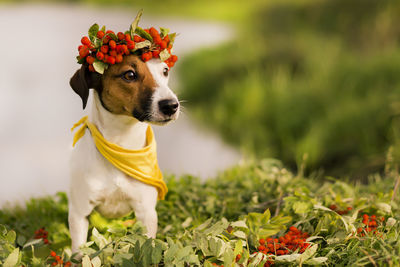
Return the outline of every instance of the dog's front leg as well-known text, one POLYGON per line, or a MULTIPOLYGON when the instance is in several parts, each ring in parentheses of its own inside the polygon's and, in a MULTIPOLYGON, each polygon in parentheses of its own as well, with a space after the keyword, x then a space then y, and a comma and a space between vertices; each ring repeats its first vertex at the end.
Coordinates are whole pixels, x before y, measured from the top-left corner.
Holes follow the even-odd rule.
POLYGON ((73 253, 79 252, 79 247, 87 242, 87 237, 89 224, 87 216, 89 215, 93 208, 93 207, 88 208, 86 212, 80 212, 79 209, 75 208, 74 205, 70 204, 69 211, 68 222, 69 220, 69 227, 71 238, 71 249, 73 253))
POLYGON ((141 221, 147 229, 147 236, 152 238, 156 238, 158 220, 157 213, 155 208, 156 204, 156 201, 139 201, 141 202, 136 202, 132 203, 132 204, 137 220, 141 221))

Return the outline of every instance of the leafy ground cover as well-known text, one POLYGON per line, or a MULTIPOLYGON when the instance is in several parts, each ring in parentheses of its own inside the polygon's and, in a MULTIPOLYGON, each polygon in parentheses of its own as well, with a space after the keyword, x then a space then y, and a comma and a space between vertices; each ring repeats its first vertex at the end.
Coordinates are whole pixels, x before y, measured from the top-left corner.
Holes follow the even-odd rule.
MULTIPOLYGON (((83 266, 274 266, 320 265, 341 266, 398 266, 400 262, 399 214, 398 197, 393 199, 393 187, 400 174, 388 163, 385 175, 370 175, 368 185, 331 178, 321 181, 300 174, 296 175, 283 168, 279 161, 267 159, 235 167, 204 183, 195 177, 168 178, 169 192, 165 201, 160 201, 157 207, 159 218, 159 229, 156 239, 148 239, 144 234, 144 228, 132 215, 116 220, 107 220, 95 213, 90 216, 91 227, 89 241, 82 249, 83 258, 77 262, 83 266)), ((72 263, 67 224, 67 196, 60 192, 57 196, 30 200, 25 207, 2 209, 0 215, 0 266, 67 266, 72 263)))

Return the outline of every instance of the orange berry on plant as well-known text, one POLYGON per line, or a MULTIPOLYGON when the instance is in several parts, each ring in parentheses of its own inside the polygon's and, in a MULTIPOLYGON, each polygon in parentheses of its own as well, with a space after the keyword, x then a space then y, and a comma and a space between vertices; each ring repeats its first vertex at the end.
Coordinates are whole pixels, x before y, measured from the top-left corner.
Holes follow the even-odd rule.
POLYGON ((135 47, 135 42, 133 41, 128 41, 127 43, 127 47, 129 50, 133 50, 135 47))
POLYGON ((87 56, 86 58, 86 62, 89 64, 93 64, 95 60, 95 58, 91 56, 87 56))
POLYGON ((91 42, 88 37, 84 36, 83 38, 82 36, 81 43, 84 45, 88 46, 92 43, 91 42))
POLYGON ((109 43, 109 47, 111 50, 115 50, 116 48, 116 42, 114 40, 110 40, 109 43))
POLYGON ((100 51, 105 54, 108 53, 109 48, 108 45, 103 45, 102 47, 101 45, 100 51))
POLYGON ((86 57, 89 53, 89 48, 85 45, 83 45, 79 51, 79 54, 81 58, 82 58, 86 57))
POLYGON ((125 34, 121 32, 118 32, 117 35, 118 40, 122 41, 123 40, 125 39, 125 34))
POLYGON ((120 54, 118 54, 115 58, 115 63, 121 63, 123 60, 123 56, 120 54))
POLYGON ((96 38, 102 39, 104 37, 105 33, 102 31, 98 31, 96 35, 98 37, 96 38))
POLYGON ((160 47, 162 50, 166 48, 167 48, 167 43, 165 41, 161 41, 160 43, 160 47))

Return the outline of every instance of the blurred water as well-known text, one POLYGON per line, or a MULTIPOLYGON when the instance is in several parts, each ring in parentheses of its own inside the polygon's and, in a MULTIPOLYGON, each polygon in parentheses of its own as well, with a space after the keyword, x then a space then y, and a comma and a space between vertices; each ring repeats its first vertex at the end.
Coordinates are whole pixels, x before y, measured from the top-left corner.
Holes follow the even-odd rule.
MULTIPOLYGON (((12 6, 0 6, 0 26, 2 33, 0 45, 1 56, 0 65, 0 206, 7 202, 21 201, 33 196, 39 196, 67 190, 69 179, 68 163, 72 137, 70 131, 71 125, 85 114, 81 107, 81 99, 70 89, 68 81, 78 66, 75 59, 80 38, 87 33, 87 29, 95 22, 117 31, 127 29, 137 12, 131 12, 120 10, 105 10, 79 6, 10 5, 12 6)), ((160 167, 164 172, 178 174, 189 173, 206 178, 214 175, 219 171, 238 162, 241 157, 238 152, 223 144, 219 137, 196 126, 186 113, 177 122, 165 127, 155 127, 158 146, 160 167)), ((227 25, 186 20, 154 18, 144 14, 141 27, 154 26, 170 27, 172 31, 180 33, 174 46, 175 52, 179 57, 202 46, 210 46, 229 39, 233 33, 227 25)), ((175 74, 171 82, 174 88, 178 81, 175 74)))

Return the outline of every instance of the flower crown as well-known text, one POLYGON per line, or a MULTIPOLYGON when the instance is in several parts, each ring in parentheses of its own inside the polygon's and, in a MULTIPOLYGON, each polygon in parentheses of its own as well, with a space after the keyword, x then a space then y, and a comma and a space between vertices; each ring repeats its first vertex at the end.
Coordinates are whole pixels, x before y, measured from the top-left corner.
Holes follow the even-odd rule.
POLYGON ((173 67, 178 58, 171 53, 176 33, 169 34, 169 29, 160 27, 160 32, 153 27, 147 29, 143 29, 138 26, 139 21, 142 14, 142 9, 137 15, 129 30, 125 32, 119 32, 116 34, 110 30, 106 30, 105 25, 100 29, 98 24, 95 24, 90 27, 87 36, 82 37, 81 42, 83 44, 78 47, 79 55, 77 58, 79 64, 83 64, 86 62, 89 64, 88 69, 92 72, 97 72, 101 74, 111 65, 122 62, 123 56, 131 54, 136 54, 140 55, 141 59, 145 62, 153 58, 158 58, 167 64, 169 68, 173 67))

